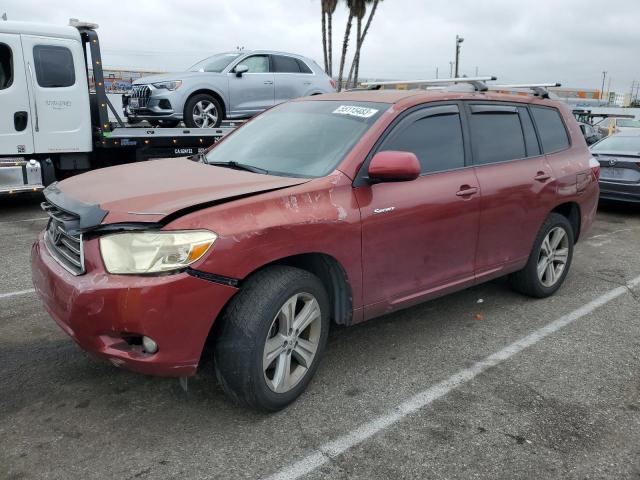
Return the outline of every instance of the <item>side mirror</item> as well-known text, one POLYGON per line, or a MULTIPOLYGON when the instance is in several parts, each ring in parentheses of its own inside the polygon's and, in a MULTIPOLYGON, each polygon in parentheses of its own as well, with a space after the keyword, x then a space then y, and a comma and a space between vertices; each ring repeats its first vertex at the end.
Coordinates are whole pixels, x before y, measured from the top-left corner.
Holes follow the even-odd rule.
POLYGON ((240 77, 245 73, 249 71, 249 67, 247 65, 243 64, 240 64, 235 67, 234 71, 237 77, 240 77))
POLYGON ((384 151, 376 154, 372 159, 368 168, 368 176, 370 181, 374 183, 383 182, 389 182, 410 181, 419 177, 421 172, 420 164, 415 154, 411 152, 399 151, 384 151))

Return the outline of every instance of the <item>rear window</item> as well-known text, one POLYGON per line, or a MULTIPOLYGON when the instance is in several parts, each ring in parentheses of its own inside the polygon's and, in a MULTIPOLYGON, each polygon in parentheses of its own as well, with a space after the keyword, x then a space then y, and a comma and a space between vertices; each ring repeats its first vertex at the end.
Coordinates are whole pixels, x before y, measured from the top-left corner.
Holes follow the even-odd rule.
POLYGON ((591 150, 595 152, 617 152, 636 153, 640 154, 640 136, 622 136, 614 135, 606 138, 591 147, 591 150))
POLYGON ((34 63, 38 84, 44 88, 53 88, 68 87, 74 85, 75 81, 75 72, 72 53, 68 48, 59 46, 43 45, 38 45, 33 48, 34 63))
POLYGON ((544 153, 551 153, 560 151, 568 148, 570 144, 565 126, 558 111, 553 108, 533 106, 531 109, 540 138, 544 153))
POLYGON ((0 43, 0 90, 6 89, 10 87, 13 82, 13 69, 12 52, 10 47, 4 43, 0 43))
POLYGON ((470 125, 474 159, 474 164, 486 164, 518 159, 526 157, 525 141, 517 109, 513 107, 500 107, 494 108, 490 106, 471 106, 470 125))
POLYGON ((279 73, 301 73, 299 64, 295 58, 279 55, 272 55, 272 59, 274 64, 274 72, 279 73))
POLYGON ((313 73, 311 69, 301 60, 300 59, 296 59, 297 62, 300 70, 300 72, 307 74, 311 74, 313 73))

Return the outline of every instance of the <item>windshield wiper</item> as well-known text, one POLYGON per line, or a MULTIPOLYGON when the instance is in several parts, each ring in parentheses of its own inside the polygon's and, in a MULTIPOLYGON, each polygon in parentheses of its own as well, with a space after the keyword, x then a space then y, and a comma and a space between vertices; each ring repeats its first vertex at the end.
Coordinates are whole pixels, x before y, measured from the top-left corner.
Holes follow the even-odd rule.
POLYGON ((262 168, 247 164, 241 163, 235 161, 217 162, 209 162, 205 160, 205 164, 206 163, 210 165, 218 166, 240 170, 243 170, 255 173, 262 174, 268 174, 268 170, 262 168))

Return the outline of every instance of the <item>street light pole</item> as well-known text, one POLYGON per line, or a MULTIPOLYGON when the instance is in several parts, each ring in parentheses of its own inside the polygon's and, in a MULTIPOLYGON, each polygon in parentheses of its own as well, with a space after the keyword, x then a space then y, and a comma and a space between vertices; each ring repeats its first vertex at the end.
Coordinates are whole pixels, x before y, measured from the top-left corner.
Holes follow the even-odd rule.
POLYGON ((461 44, 464 40, 464 38, 459 36, 460 35, 456 35, 456 46, 455 63, 455 67, 454 78, 458 78, 459 74, 459 58, 460 54, 461 44))
POLYGON ((600 99, 602 102, 603 98, 604 90, 605 80, 607 73, 606 71, 603 71, 602 85, 600 93, 600 99))
POLYGON ((454 62, 451 61, 449 62, 450 66, 450 71, 449 78, 453 78, 453 68, 454 62))

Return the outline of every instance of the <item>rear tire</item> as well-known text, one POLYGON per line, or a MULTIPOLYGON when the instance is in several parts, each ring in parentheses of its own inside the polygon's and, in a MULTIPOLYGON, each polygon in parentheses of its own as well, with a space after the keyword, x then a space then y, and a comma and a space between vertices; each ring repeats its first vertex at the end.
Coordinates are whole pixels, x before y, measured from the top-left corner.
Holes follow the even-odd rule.
POLYGON ((304 270, 286 266, 271 266, 248 278, 241 289, 232 300, 219 320, 221 324, 215 339, 214 362, 217 379, 227 395, 239 403, 262 411, 278 411, 294 401, 304 390, 316 371, 325 347, 329 328, 329 299, 322 282, 314 275, 304 270))
POLYGON ((215 128, 219 127, 223 119, 223 111, 221 106, 217 99, 211 95, 207 94, 198 94, 189 98, 185 105, 183 118, 186 126, 190 128, 215 128))
POLYGON ((515 291, 537 298, 545 298, 555 293, 563 283, 569 270, 571 264, 574 246, 574 232, 569 220, 564 216, 557 213, 551 213, 545 220, 536 237, 530 256, 526 265, 523 269, 511 275, 511 284, 515 291))

